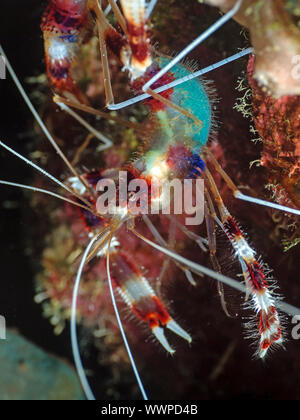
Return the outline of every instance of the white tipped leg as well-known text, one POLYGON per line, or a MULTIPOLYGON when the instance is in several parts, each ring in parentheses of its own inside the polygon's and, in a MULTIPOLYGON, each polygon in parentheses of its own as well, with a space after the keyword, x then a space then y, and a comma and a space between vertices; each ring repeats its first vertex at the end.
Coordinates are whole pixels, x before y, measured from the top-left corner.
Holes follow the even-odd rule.
POLYGON ((262 359, 264 359, 268 351, 268 349, 264 350, 261 350, 259 354, 259 357, 262 359))
POLYGON ((172 319, 167 323, 166 327, 176 334, 184 339, 190 343, 192 342, 192 340, 191 336, 172 319))
POLYGON ((160 327, 154 327, 152 330, 153 333, 157 339, 165 349, 167 352, 173 355, 175 352, 175 351, 169 344, 164 334, 164 330, 160 327))

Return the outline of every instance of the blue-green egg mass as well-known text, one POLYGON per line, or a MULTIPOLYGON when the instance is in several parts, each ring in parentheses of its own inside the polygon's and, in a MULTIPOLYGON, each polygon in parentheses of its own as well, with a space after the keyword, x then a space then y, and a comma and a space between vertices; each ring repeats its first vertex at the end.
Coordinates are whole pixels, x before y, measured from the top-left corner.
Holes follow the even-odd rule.
MULTIPOLYGON (((209 138, 212 125, 212 111, 211 102, 204 83, 198 77, 187 82, 175 87, 171 99, 175 103, 189 112, 202 122, 203 126, 199 126, 191 119, 183 116, 179 120, 181 125, 183 123, 183 119, 185 119, 184 123, 186 131, 186 135, 191 137, 194 143, 192 149, 193 152, 199 152, 202 146, 206 145, 209 138)), ((170 71, 176 79, 182 78, 190 75, 191 73, 188 68, 181 64, 180 64, 173 67, 170 71)), ((161 68, 167 65, 170 60, 163 58, 159 58, 158 62, 161 68)))
MULTIPOLYGON (((191 167, 192 162, 188 156, 199 154, 208 141, 212 126, 212 103, 209 98, 205 84, 199 79, 194 79, 173 88, 171 95, 168 99, 175 105, 189 112, 193 117, 187 116, 171 106, 165 106, 155 112, 154 116, 156 124, 149 140, 148 145, 148 149, 144 151, 143 158, 145 168, 144 173, 149 174, 159 164, 163 161, 167 161, 170 153, 172 149, 173 161, 177 161, 177 167, 182 167, 181 159, 188 159, 189 163, 185 163, 189 168, 189 172, 194 168, 191 167), (182 154, 182 146, 186 149, 186 158, 182 154), (181 150, 176 159, 175 146, 179 152, 181 150)), ((170 74, 176 79, 190 75, 191 71, 184 65, 180 64, 171 69, 170 74)), ((156 64, 162 69, 170 60, 163 58, 158 58, 156 64)))

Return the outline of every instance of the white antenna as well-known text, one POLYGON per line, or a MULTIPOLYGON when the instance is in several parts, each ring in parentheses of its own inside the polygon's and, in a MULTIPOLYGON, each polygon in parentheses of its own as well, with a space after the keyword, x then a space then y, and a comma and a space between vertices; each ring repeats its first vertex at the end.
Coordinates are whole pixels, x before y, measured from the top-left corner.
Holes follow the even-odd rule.
POLYGON ((93 245, 99 237, 97 234, 90 242, 85 251, 78 270, 74 286, 73 292, 71 312, 71 342, 73 355, 76 368, 77 372, 87 399, 92 401, 96 399, 92 391, 86 376, 82 362, 79 349, 77 333, 76 324, 77 301, 79 288, 83 269, 85 265, 86 260, 93 245))
POLYGON ((144 85, 143 90, 145 92, 158 80, 167 72, 178 63, 195 48, 220 28, 236 14, 240 8, 243 0, 238 0, 233 8, 212 25, 203 33, 192 42, 183 50, 151 79, 144 85))
MULTIPOLYGON (((149 245, 168 256, 190 268, 192 272, 198 274, 200 273, 217 280, 237 290, 246 294, 247 290, 243 283, 237 281, 214 271, 208 268, 196 263, 189 260, 170 250, 163 247, 149 240, 134 230, 132 230, 133 233, 149 245)), ((300 309, 292 305, 288 304, 284 302, 279 302, 278 306, 279 306, 281 310, 292 316, 300 314, 300 309)))
POLYGON ((241 200, 256 204, 263 206, 268 207, 285 212, 291 213, 300 216, 300 210, 295 209, 278 204, 270 202, 264 200, 249 196, 244 194, 239 191, 238 191, 234 193, 235 197, 241 200))

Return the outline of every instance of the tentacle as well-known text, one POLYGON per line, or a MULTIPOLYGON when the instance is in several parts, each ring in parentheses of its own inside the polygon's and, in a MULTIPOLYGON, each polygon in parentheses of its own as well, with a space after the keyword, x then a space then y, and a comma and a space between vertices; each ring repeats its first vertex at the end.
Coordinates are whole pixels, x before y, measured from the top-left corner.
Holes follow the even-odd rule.
POLYGON ((285 206, 275 203, 260 199, 246 195, 237 190, 234 194, 236 198, 252 203, 262 206, 268 207, 273 209, 276 210, 293 214, 300 216, 300 210, 285 206))
POLYGON ((194 79, 202 76, 225 65, 235 61, 245 56, 253 53, 253 48, 247 48, 231 56, 213 64, 206 67, 189 75, 177 79, 156 89, 155 88, 155 92, 160 93, 166 90, 170 89, 188 82, 194 79))

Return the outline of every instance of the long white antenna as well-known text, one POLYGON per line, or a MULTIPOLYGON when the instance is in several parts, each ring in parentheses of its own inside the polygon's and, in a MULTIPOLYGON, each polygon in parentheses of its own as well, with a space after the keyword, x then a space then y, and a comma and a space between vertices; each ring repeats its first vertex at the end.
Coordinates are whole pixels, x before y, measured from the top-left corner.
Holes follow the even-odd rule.
POLYGON ((90 242, 85 251, 78 270, 74 286, 73 292, 71 312, 71 342, 73 355, 76 368, 77 372, 87 399, 92 401, 96 399, 92 391, 86 376, 82 362, 79 349, 76 325, 77 299, 83 269, 85 265, 86 260, 93 245, 98 239, 100 235, 96 235, 90 242))
POLYGON ((203 33, 192 42, 183 50, 151 79, 143 86, 143 91, 145 92, 158 80, 168 71, 178 63, 195 48, 220 28, 236 14, 240 8, 243 0, 238 0, 233 8, 212 25, 203 33))
POLYGON ((234 193, 235 197, 241 200, 256 204, 267 207, 273 208, 273 209, 294 214, 300 216, 300 210, 295 209, 288 207, 275 203, 264 200, 249 196, 244 194, 239 191, 238 191, 234 193))
POLYGON ((218 62, 208 66, 200 70, 178 79, 177 79, 170 83, 156 89, 155 92, 159 93, 182 84, 206 74, 223 66, 239 59, 254 52, 254 48, 250 47, 239 52, 218 62))
POLYGON ((30 100, 18 78, 11 65, 0 43, 0 54, 2 54, 5 60, 6 66, 16 86, 24 100, 46 137, 64 162, 76 178, 86 187, 88 187, 84 183, 79 175, 62 151, 58 146, 53 138, 51 134, 43 122, 36 110, 33 106, 30 100))
MULTIPOLYGON (((189 260, 176 253, 157 244, 149 240, 134 230, 132 230, 133 233, 149 245, 168 256, 175 260, 176 260, 190 268, 192 272, 203 274, 208 276, 225 284, 233 288, 246 294, 247 290, 243 283, 237 281, 214 271, 208 268, 196 263, 189 260)), ((283 311, 292 316, 299 315, 300 313, 300 309, 292 305, 288 304, 284 302, 279 302, 278 307, 283 311)))
POLYGON ((80 207, 89 211, 91 210, 87 207, 79 203, 60 195, 48 190, 42 189, 35 187, 16 183, 2 180, 0 180, 0 184, 3 185, 15 187, 17 188, 30 190, 36 192, 43 193, 50 196, 54 197, 69 203, 78 207, 80 207))
POLYGON ((99 140, 104 143, 103 146, 98 147, 97 149, 99 152, 105 150, 113 145, 112 141, 105 136, 93 127, 78 114, 67 105, 61 102, 57 101, 56 102, 56 103, 60 108, 71 116, 76 120, 83 126, 99 140))
POLYGON ((62 188, 69 192, 70 194, 75 195, 76 195, 73 190, 69 188, 64 184, 56 178, 43 169, 12 149, 1 141, 0 142, 0 147, 2 147, 15 156, 24 161, 24 162, 38 171, 43 175, 47 177, 58 185, 62 188))
POLYGON ((188 267, 194 272, 198 274, 203 274, 208 276, 225 284, 242 292, 245 292, 246 290, 245 286, 241 283, 237 282, 237 281, 225 276, 210 269, 201 265, 191 261, 185 258, 173 251, 159 245, 151 241, 140 234, 134 230, 132 230, 133 233, 149 245, 154 248, 175 260, 188 267))
POLYGON ((139 373, 131 351, 125 332, 123 326, 119 313, 114 294, 111 276, 110 271, 110 255, 109 253, 111 240, 108 247, 107 256, 107 271, 109 286, 112 302, 117 320, 121 333, 130 361, 132 367, 139 387, 144 400, 147 401, 148 399, 146 392, 139 373))
MULTIPOLYGON (((187 82, 193 79, 204 75, 223 66, 241 58, 254 52, 253 48, 247 48, 237 53, 218 62, 208 66, 196 72, 178 79, 172 82, 155 89, 154 90, 155 93, 159 93, 163 92, 168 89, 172 88, 187 82)), ((133 105, 151 97, 151 94, 145 93, 132 98, 128 100, 121 102, 117 104, 110 104, 107 109, 113 110, 117 110, 133 105)))

